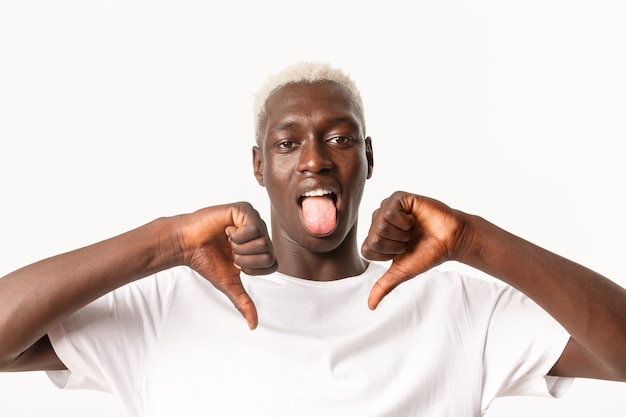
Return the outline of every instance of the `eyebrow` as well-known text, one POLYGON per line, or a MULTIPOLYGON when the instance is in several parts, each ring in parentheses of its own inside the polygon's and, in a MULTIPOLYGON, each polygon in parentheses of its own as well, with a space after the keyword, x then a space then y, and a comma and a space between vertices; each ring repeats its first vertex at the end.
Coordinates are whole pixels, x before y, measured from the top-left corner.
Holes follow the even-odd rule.
POLYGON ((292 120, 287 120, 278 123, 272 126, 271 130, 273 131, 292 130, 300 125, 301 124, 296 121, 292 120))
MULTIPOLYGON (((344 116, 340 116, 325 120, 323 124, 332 126, 341 125, 348 125, 353 128, 359 128, 359 123, 352 118, 344 116)), ((271 130, 275 132, 277 131, 292 130, 300 127, 301 123, 296 120, 288 119, 289 120, 282 121, 272 126, 271 130)))

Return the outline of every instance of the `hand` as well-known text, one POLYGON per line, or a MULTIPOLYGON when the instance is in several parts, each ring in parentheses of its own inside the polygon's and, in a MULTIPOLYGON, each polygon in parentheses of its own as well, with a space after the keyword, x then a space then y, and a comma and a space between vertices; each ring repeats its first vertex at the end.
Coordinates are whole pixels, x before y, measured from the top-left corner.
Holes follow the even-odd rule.
POLYGON ((250 275, 263 275, 276 271, 277 263, 265 223, 249 203, 234 203, 234 204, 211 207, 183 216, 182 241, 185 264, 197 271, 227 296, 244 317, 251 329, 257 328, 258 320, 256 307, 242 285, 240 277, 240 271, 250 275))
POLYGON ((375 309, 384 296, 401 283, 446 261, 454 258, 463 229, 463 217, 461 213, 452 209, 440 202, 432 199, 398 191, 382 202, 380 208, 374 212, 369 232, 362 246, 361 252, 365 258, 378 261, 393 260, 390 268, 374 285, 369 295, 368 304, 371 309, 375 309))

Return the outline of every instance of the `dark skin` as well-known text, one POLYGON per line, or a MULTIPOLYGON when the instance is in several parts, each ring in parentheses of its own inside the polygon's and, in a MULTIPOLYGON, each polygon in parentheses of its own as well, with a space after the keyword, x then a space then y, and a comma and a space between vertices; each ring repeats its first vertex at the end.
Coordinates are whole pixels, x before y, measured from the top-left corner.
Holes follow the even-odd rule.
MULTIPOLYGON (((362 273, 366 266, 356 243, 357 214, 365 180, 371 176, 373 164, 371 140, 365 137, 362 125, 346 90, 333 83, 298 85, 281 88, 268 99, 263 146, 253 149, 254 172, 259 183, 266 187, 272 204, 272 240, 257 212, 247 202, 207 208, 194 213, 158 220, 109 240, 25 267, 0 280, 0 366, 4 370, 64 369, 64 365, 54 354, 45 335, 59 321, 97 297, 136 279, 175 265, 187 265, 197 270, 230 298, 253 329, 259 321, 253 303, 240 284, 239 270, 252 274, 264 274, 276 270, 302 278, 317 279, 310 272, 313 267, 327 279, 337 279, 362 273), (337 224, 332 231, 322 236, 310 232, 303 226, 299 201, 302 193, 318 188, 328 189, 337 196, 337 224)), ((362 256, 372 260, 393 260, 390 270, 373 286, 368 302, 374 310, 387 293, 403 282, 447 260, 457 260, 484 271, 518 288, 532 298, 558 320, 573 335, 563 354, 550 373, 554 375, 626 380, 626 290, 596 273, 523 240, 478 217, 455 210, 438 201, 405 192, 396 192, 383 202, 373 216, 368 235, 361 248, 362 256)))
POLYGON ((263 148, 253 147, 254 174, 260 184, 266 188, 271 202, 272 241, 276 252, 280 257, 279 271, 297 277, 314 280, 321 276, 331 280, 361 274, 368 266, 358 253, 357 232, 358 209, 366 180, 372 175, 373 157, 370 138, 366 138, 356 109, 343 87, 332 82, 319 85, 297 86, 287 86, 274 93, 267 101, 267 115, 262 126, 265 133, 263 148), (300 202, 305 192, 320 189, 331 190, 336 200, 337 224, 332 233, 322 236, 315 235, 307 230, 303 223, 300 202))

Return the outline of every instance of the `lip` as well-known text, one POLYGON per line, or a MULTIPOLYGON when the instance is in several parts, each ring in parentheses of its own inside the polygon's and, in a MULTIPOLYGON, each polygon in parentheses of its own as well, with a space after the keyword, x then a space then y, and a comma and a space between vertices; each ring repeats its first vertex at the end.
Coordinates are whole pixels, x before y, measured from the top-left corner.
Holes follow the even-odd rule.
POLYGON ((296 190, 296 200, 298 205, 301 206, 302 201, 308 194, 319 195, 325 195, 329 194, 338 208, 340 200, 340 194, 339 187, 332 183, 328 182, 323 182, 316 180, 303 180, 298 186, 296 190))
POLYGON ((337 194, 333 191, 326 189, 318 188, 313 190, 308 191, 301 195, 298 199, 298 204, 302 207, 302 202, 305 198, 312 197, 326 197, 332 199, 336 207, 337 201, 337 194))

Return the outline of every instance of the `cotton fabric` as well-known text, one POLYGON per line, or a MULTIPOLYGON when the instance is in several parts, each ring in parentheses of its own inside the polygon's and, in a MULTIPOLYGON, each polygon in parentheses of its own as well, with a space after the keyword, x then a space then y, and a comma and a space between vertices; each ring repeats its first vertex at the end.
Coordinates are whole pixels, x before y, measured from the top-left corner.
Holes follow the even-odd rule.
POLYGON ((102 297, 68 318, 49 334, 53 347, 69 370, 48 373, 59 387, 99 389, 116 394, 131 417, 187 416, 392 416, 473 417, 482 415, 495 397, 505 395, 561 396, 571 381, 545 377, 562 352, 570 336, 556 321, 523 294, 506 285, 449 272, 430 271, 404 283, 391 292, 373 312, 366 307, 371 286, 385 272, 385 266, 372 262, 364 274, 333 281, 310 281, 276 273, 265 276, 241 276, 245 287, 258 309, 259 325, 253 332, 227 298, 197 273, 185 267, 173 268, 135 282, 102 297))

